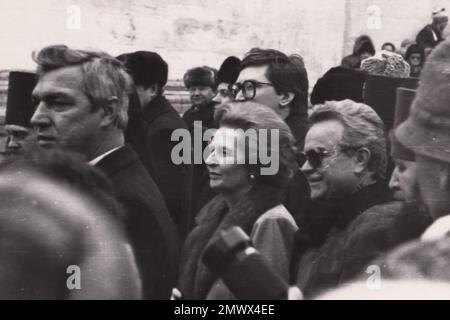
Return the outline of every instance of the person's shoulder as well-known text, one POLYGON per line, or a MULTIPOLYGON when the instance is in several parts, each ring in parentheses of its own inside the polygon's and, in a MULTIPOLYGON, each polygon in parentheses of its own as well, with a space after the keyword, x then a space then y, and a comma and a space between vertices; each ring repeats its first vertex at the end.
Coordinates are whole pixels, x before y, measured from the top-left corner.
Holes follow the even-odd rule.
POLYGON ((375 243, 389 243, 393 241, 393 236, 398 225, 396 222, 402 207, 402 202, 398 201, 390 201, 384 203, 378 204, 371 207, 366 210, 353 221, 349 226, 346 233, 347 241, 361 244, 369 241, 375 243))
POLYGON ((268 210, 260 216, 257 220, 255 224, 268 223, 266 222, 272 221, 270 222, 286 223, 295 226, 297 226, 295 221, 292 215, 291 214, 283 204, 280 204, 268 210))
POLYGON ((364 228, 373 229, 376 227, 389 227, 389 223, 395 219, 398 215, 401 210, 403 202, 399 201, 390 201, 384 203, 378 204, 371 207, 364 211, 361 215, 356 218, 352 224, 355 229, 359 229, 364 228))

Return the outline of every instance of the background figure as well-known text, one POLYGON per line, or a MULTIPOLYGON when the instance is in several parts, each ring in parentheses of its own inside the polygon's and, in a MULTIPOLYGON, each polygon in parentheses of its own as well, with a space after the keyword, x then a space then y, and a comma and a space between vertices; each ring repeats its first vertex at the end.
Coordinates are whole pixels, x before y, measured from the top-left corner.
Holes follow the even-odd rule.
POLYGON ((187 110, 183 115, 184 121, 190 130, 193 126, 195 121, 202 121, 202 126, 206 128, 214 128, 214 107, 216 103, 212 100, 216 94, 217 86, 217 70, 206 66, 201 67, 197 67, 189 70, 184 74, 183 79, 185 86, 189 90, 192 107, 187 110))
POLYGON ((206 161, 210 177, 211 187, 220 193, 202 209, 197 217, 197 225, 189 235, 184 247, 180 267, 179 288, 185 299, 230 299, 234 297, 218 277, 210 272, 201 260, 205 247, 220 237, 220 232, 234 226, 239 226, 250 236, 254 245, 281 276, 287 281, 289 276, 289 268, 295 231, 298 229, 293 218, 282 204, 289 181, 292 177, 294 168, 296 164, 293 146, 293 138, 287 125, 271 110, 259 104, 248 102, 226 105, 219 115, 219 127, 210 145, 210 153, 206 161), (262 170, 274 164, 263 164, 258 152, 279 153, 279 167, 274 175, 264 175, 262 170), (261 139, 262 130, 267 130, 271 134, 272 130, 279 130, 279 140, 261 139), (253 165, 249 159, 257 160, 253 165), (252 130, 255 134, 251 135, 248 130, 252 130))
POLYGON ((448 16, 445 8, 436 8, 432 13, 432 23, 425 26, 417 35, 416 39, 416 43, 424 50, 429 51, 436 47, 438 44, 444 40, 443 36, 443 32, 446 27, 448 23, 448 16))
POLYGON ((399 54, 404 58, 405 58, 406 51, 409 46, 413 44, 417 44, 415 42, 415 40, 411 39, 404 39, 401 43, 401 45, 397 52, 399 54))
POLYGON ((345 68, 338 66, 339 67, 334 67, 329 70, 318 80, 313 89, 311 95, 311 105, 322 104, 327 101, 339 101, 349 99, 358 102, 363 102, 363 90, 365 79, 364 73, 359 70, 345 68))
POLYGON ((367 72, 363 93, 364 103, 368 105, 374 109, 383 121, 387 131, 391 130, 394 121, 396 90, 399 87, 403 87, 415 89, 419 80, 409 77, 410 68, 407 62, 398 54, 386 52, 382 53, 374 57, 364 60, 362 63, 361 69, 367 72))
POLYGON ((366 35, 362 35, 356 39, 354 45, 352 54, 347 56, 342 59, 341 66, 345 68, 354 69, 360 69, 361 61, 374 55, 375 53, 375 48, 372 41, 370 37, 366 35))
POLYGON ((396 52, 396 48, 394 44, 390 42, 387 42, 382 45, 381 50, 392 52, 396 52))
POLYGON ((37 76, 35 73, 12 71, 9 75, 5 124, 5 130, 7 134, 5 153, 6 156, 17 155, 29 148, 30 144, 35 143, 34 139, 35 139, 30 121, 35 109, 33 104, 31 95, 36 83, 37 76))
POLYGON ((390 134, 391 149, 390 154, 395 164, 395 168, 392 174, 389 184, 394 193, 394 197, 398 200, 409 202, 417 201, 419 197, 419 189, 417 179, 417 165, 415 159, 414 153, 404 147, 395 137, 393 133, 400 124, 407 119, 411 105, 414 99, 416 91, 408 88, 397 88, 396 102, 395 107, 394 127, 390 134))
POLYGON ((32 159, 19 159, 2 167, 0 171, 0 196, 2 203, 0 211, 0 226, 2 230, 2 241, 0 245, 1 267, 1 282, 0 295, 2 299, 142 299, 142 285, 133 252, 127 240, 120 220, 122 216, 119 206, 110 193, 110 184, 102 174, 75 157, 54 153, 32 159))
POLYGON ((420 45, 412 44, 414 45, 409 46, 405 54, 405 61, 409 64, 411 69, 410 72, 410 76, 418 78, 420 75, 422 69, 425 62, 425 53, 422 47, 418 46, 420 45))
POLYGON ((217 77, 217 93, 213 99, 218 105, 216 107, 232 102, 233 98, 234 98, 230 89, 230 86, 235 83, 239 75, 241 62, 239 58, 232 56, 228 56, 223 62, 218 72, 217 77))
POLYGON ((81 155, 92 165, 102 170, 114 185, 116 197, 125 210, 126 231, 136 257, 143 284, 144 299, 168 299, 175 281, 178 246, 175 227, 162 197, 156 185, 140 161, 138 156, 130 145, 125 144, 124 134, 127 124, 129 97, 132 91, 132 81, 120 62, 106 53, 71 49, 63 45, 46 47, 33 56, 38 66, 39 80, 33 92, 37 107, 31 121, 38 134, 39 147, 44 151, 58 149, 67 150, 81 155))
POLYGON ((124 54, 118 57, 124 64, 128 72, 133 79, 139 99, 140 113, 145 127, 141 139, 145 141, 145 146, 152 151, 155 169, 154 174, 155 180, 164 198, 172 218, 178 230, 178 238, 181 244, 193 225, 194 218, 191 212, 192 164, 185 164, 175 165, 171 156, 172 149, 179 143, 171 140, 172 131, 179 129, 187 129, 186 125, 177 112, 163 94, 168 75, 168 65, 158 53, 145 51, 138 51, 133 53, 124 54))

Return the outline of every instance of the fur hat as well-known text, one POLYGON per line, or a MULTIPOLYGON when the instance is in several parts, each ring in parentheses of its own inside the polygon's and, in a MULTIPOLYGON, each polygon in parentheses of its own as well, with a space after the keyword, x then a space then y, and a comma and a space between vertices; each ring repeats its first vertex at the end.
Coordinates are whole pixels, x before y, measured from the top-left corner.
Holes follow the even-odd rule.
POLYGON ((388 131, 394 126, 394 119, 396 96, 396 91, 398 87, 402 87, 414 89, 418 86, 418 79, 414 78, 398 78, 367 74, 364 90, 364 103, 368 105, 374 109, 383 121, 388 131))
POLYGON ((410 65, 405 61, 401 55, 393 52, 385 51, 381 51, 374 56, 366 59, 361 62, 361 70, 365 71, 370 74, 379 75, 390 77, 394 77, 403 78, 409 77, 410 73, 410 65))
POLYGON ((158 84, 161 88, 166 85, 168 77, 168 64, 164 61, 160 55, 154 52, 144 51, 136 51, 138 52, 122 54, 116 58, 125 64, 124 65, 128 72, 131 76, 136 86, 141 86, 148 87, 154 84, 158 84))
POLYGON ((33 90, 37 83, 37 78, 35 73, 13 71, 9 73, 9 79, 7 97, 6 117, 5 124, 12 124, 30 128, 31 126, 30 121, 36 107, 33 105, 31 96, 33 90))
POLYGON ((222 83, 226 83, 230 84, 234 83, 237 79, 239 75, 240 71, 240 66, 241 60, 234 56, 230 56, 224 60, 217 74, 217 82, 218 84, 222 83))
POLYGON ((422 71, 420 79, 420 84, 407 121, 397 128, 395 134, 399 141, 415 153, 430 157, 450 164, 450 89, 450 41, 445 41, 440 44, 430 55, 422 71))
POLYGON ((197 85, 202 86, 212 87, 210 88, 216 89, 217 85, 217 70, 213 68, 206 66, 201 66, 203 67, 198 67, 190 69, 184 74, 183 80, 186 87, 187 88, 197 85))
MULTIPOLYGON (((415 97, 416 91, 411 89, 405 88, 397 88, 396 100, 394 122, 394 130, 403 122, 408 118, 409 113, 411 105, 415 97)), ((413 152, 406 148, 395 138, 392 130, 390 134, 391 148, 391 157, 411 161, 415 161, 415 157, 413 152)))
POLYGON ((341 67, 334 67, 327 71, 322 78, 317 81, 312 91, 310 100, 313 105, 324 103, 326 101, 339 101, 347 99, 350 99, 356 102, 363 102, 363 89, 365 78, 363 73, 357 70, 341 67))

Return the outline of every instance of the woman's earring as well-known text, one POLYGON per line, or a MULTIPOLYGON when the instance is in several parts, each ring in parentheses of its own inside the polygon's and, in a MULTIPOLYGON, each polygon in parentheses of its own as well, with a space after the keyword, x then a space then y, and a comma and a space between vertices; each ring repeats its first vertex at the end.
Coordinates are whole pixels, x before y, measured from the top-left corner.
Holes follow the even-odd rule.
POLYGON ((254 174, 250 174, 250 179, 254 180, 255 179, 255 175, 254 174))

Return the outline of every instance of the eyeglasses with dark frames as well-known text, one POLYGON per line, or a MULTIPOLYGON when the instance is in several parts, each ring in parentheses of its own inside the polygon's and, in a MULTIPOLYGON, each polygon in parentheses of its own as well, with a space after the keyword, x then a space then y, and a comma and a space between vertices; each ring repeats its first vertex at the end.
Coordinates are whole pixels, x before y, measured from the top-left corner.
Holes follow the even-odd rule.
POLYGON ((241 91, 244 98, 247 101, 254 99, 254 98, 256 94, 256 90, 258 87, 265 86, 273 86, 273 84, 269 83, 261 82, 253 80, 247 80, 240 83, 229 84, 229 89, 233 97, 236 98, 237 94, 241 91))

